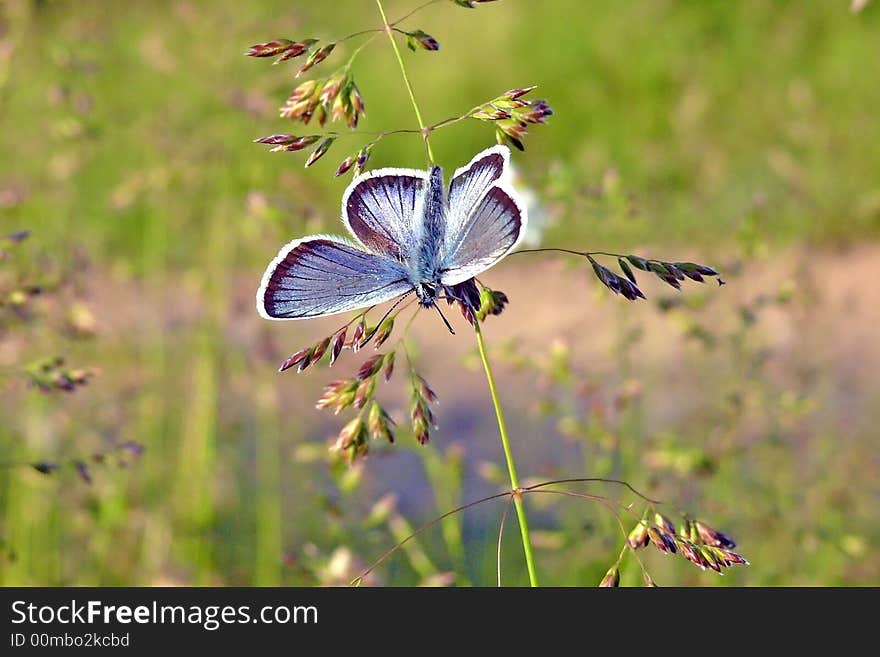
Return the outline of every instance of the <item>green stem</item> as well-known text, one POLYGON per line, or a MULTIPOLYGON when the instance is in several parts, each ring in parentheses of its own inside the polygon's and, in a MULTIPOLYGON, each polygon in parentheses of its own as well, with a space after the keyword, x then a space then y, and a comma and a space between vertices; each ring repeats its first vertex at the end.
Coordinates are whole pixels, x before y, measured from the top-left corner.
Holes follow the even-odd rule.
POLYGON ((359 45, 352 53, 345 66, 345 70, 350 70, 355 60, 362 50, 374 40, 382 30, 367 30, 362 32, 352 34, 336 42, 336 43, 340 43, 355 36, 358 36, 365 33, 376 32, 376 33, 359 45))
POLYGON ((563 248, 550 247, 548 248, 522 249, 517 251, 517 253, 529 253, 552 252, 559 252, 586 257, 595 256, 604 256, 620 258, 627 258, 628 255, 601 251, 580 251, 563 248))
POLYGON ((517 472, 508 437, 504 415, 501 406, 494 378, 487 354, 479 322, 478 320, 475 324, 476 338, 479 352, 486 376, 497 419, 499 430, 513 494, 513 499, 521 532, 521 536, 530 583, 531 587, 538 587, 538 582, 528 525, 523 502, 517 472))
POLYGON ((393 27, 388 22, 381 0, 376 0, 377 5, 384 25, 384 30, 388 36, 397 59, 420 128, 425 144, 428 157, 430 163, 434 163, 435 159, 429 141, 429 130, 427 130, 414 94, 413 88, 406 70, 402 56, 393 34, 393 27))
POLYGON ((416 13, 429 6, 435 4, 442 0, 428 0, 428 1, 417 7, 393 23, 391 25, 397 25, 410 17, 416 13))

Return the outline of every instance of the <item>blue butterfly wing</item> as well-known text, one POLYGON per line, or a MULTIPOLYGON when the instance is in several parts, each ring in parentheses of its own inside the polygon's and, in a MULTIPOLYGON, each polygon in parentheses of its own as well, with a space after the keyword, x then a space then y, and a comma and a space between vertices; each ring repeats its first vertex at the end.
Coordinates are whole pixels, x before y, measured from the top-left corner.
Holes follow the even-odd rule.
POLYGON ((472 210, 492 185, 502 180, 509 162, 510 152, 505 146, 494 146, 479 153, 466 165, 456 171, 450 183, 446 224, 448 234, 453 237, 460 234, 464 230, 472 210))
POLYGON ((344 193, 342 201, 342 221, 356 240, 370 252, 404 263, 410 263, 417 257, 422 239, 422 220, 428 183, 428 172, 412 169, 384 168, 371 171, 354 179, 344 193))
POLYGON ((441 283, 455 285, 475 276, 491 267, 510 252, 523 238, 527 221, 526 209, 507 182, 509 152, 506 147, 497 146, 481 152, 465 167, 457 171, 450 185, 446 225, 440 259, 441 283))
POLYGON ((296 240, 283 247, 276 258, 271 262, 264 275, 256 299, 258 313, 266 319, 304 319, 347 312, 387 301, 412 290, 406 269, 396 261, 364 250, 332 236, 318 235, 296 240))

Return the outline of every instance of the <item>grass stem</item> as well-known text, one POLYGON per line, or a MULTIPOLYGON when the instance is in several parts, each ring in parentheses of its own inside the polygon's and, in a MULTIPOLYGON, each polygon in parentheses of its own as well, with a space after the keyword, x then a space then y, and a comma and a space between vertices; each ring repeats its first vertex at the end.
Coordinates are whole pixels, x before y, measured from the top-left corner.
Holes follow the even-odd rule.
POLYGON ((503 449, 509 474, 514 504, 521 532, 522 541, 529 578, 530 586, 537 587, 538 583, 534 557, 531 544, 529 529, 521 494, 518 476, 509 441, 503 410, 501 406, 493 373, 488 358, 479 322, 476 322, 475 327, 476 338, 479 352, 486 376, 497 419, 503 449))
POLYGON ((396 57, 414 110, 425 145, 428 158, 432 165, 435 161, 429 139, 429 129, 427 129, 416 100, 413 88, 410 80, 399 48, 393 34, 393 27, 388 22, 381 0, 375 0, 381 16, 382 20, 385 26, 384 30, 387 33, 396 57))

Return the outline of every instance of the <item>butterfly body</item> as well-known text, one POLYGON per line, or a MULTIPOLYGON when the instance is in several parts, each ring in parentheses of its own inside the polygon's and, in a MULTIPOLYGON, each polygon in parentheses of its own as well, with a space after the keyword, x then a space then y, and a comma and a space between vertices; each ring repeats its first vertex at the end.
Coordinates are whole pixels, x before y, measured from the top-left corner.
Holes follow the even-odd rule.
POLYGON ((387 301, 414 292, 423 308, 434 305, 443 292, 470 279, 498 262, 517 245, 524 235, 526 212, 507 182, 509 153, 505 146, 497 146, 481 152, 453 176, 448 193, 444 195, 443 172, 439 166, 424 170, 387 168, 372 171, 353 179, 342 198, 342 220, 354 240, 325 235, 308 236, 285 245, 267 269, 257 295, 257 309, 263 317, 271 319, 301 319, 345 312, 387 301))
POLYGON ((441 283, 441 241, 446 211, 443 190, 443 174, 441 166, 433 166, 429 173, 421 217, 414 217, 414 226, 421 229, 415 231, 415 240, 408 253, 405 253, 403 263, 409 265, 409 275, 408 280, 423 307, 430 307, 436 299, 441 283))

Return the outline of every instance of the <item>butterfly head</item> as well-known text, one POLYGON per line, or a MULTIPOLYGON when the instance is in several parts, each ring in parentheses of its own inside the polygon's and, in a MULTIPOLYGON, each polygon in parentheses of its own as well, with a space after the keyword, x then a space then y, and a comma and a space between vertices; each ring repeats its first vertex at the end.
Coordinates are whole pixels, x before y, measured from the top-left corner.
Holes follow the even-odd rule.
POLYGON ((454 335, 455 331, 445 316, 437 303, 439 292, 444 288, 440 283, 426 282, 422 282, 415 286, 415 291, 419 301, 419 305, 423 308, 429 308, 433 307, 438 313, 449 332, 454 335))
POLYGON ((426 282, 422 282, 417 285, 415 289, 420 305, 425 308, 428 308, 436 304, 435 303, 438 295, 439 285, 434 283, 426 282))

